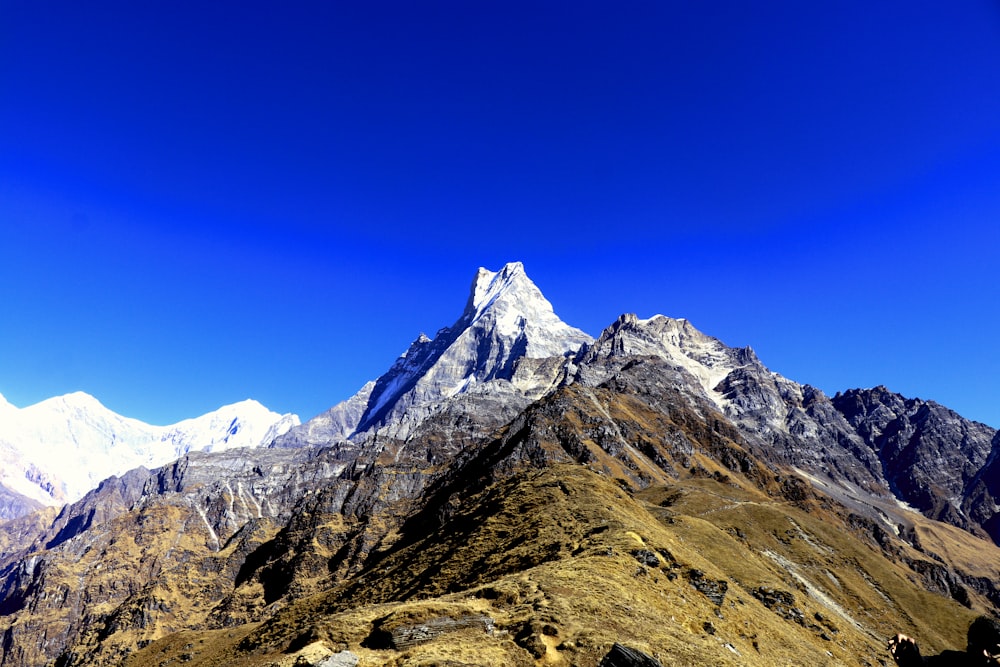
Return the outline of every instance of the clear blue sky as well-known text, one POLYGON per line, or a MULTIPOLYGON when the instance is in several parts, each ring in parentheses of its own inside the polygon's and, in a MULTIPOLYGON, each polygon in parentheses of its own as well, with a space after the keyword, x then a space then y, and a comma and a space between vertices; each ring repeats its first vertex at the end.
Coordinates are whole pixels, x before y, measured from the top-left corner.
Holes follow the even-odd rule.
POLYGON ((934 400, 1000 428, 1000 280, 1000 3, 982 1, 706 2, 105 2, 0 0, 0 392, 17 406, 80 389, 121 413, 162 425, 252 396, 274 410, 312 417, 382 373, 421 331, 431 334, 459 317, 475 270, 519 259, 565 321, 596 335, 622 312, 681 316, 730 345, 752 345, 769 368, 828 392, 880 384, 907 395, 934 400))

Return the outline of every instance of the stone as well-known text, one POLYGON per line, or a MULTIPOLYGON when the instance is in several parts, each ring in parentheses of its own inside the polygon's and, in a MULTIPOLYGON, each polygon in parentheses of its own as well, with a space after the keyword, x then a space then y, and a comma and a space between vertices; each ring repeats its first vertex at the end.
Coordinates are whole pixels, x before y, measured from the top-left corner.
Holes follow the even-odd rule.
POLYGON ((347 650, 345 650, 327 657, 315 664, 315 667, 356 667, 360 659, 357 655, 347 650))
POLYGON ((663 667, 659 661, 643 652, 633 648, 627 647, 616 642, 602 660, 598 667, 663 667))

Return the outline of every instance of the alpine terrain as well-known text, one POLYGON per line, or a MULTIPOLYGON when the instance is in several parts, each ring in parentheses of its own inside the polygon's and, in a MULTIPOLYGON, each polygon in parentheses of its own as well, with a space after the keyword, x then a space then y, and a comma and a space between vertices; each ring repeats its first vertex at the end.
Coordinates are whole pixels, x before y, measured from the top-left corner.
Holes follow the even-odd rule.
MULTIPOLYGON (((345 401, 299 426, 272 414, 266 446, 231 448, 210 428, 158 448, 169 460, 142 460, 95 485, 54 469, 44 473, 92 489, 77 498, 70 482, 59 488, 69 505, 27 513, 11 512, 0 535, 0 665, 257 666, 458 665, 890 665, 884 641, 898 631, 918 638, 925 655, 963 646, 970 619, 1000 609, 1000 435, 933 402, 900 396, 883 387, 847 390, 832 397, 770 371, 750 348, 731 348, 682 319, 622 315, 595 338, 562 322, 518 262, 494 271, 479 269, 460 317, 431 338, 421 334, 387 371, 345 401)), ((7 490, 42 503, 45 496, 3 477, 7 490)), ((4 451, 29 452, 31 439, 13 443, 4 451)), ((148 451, 128 444, 122 461, 148 451)), ((100 451, 118 452, 122 434, 100 451)))
POLYGON ((79 392, 43 401, 20 410, 0 397, 0 518, 14 518, 42 506, 59 506, 78 499, 104 479, 139 466, 158 467, 192 450, 216 451, 236 447, 252 447, 267 443, 299 423, 298 416, 273 413, 256 401, 248 400, 221 408, 211 413, 164 427, 154 426, 116 414, 87 393, 79 392))

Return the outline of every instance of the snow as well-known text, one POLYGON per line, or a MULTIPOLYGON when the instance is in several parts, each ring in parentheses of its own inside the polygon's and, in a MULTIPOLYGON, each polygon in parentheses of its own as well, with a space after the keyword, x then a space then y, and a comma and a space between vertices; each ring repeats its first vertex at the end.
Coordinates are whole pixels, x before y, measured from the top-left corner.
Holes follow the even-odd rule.
POLYGON ((248 400, 226 406, 205 415, 166 426, 155 426, 116 414, 87 393, 74 392, 19 409, 6 402, 0 403, 0 483, 9 489, 47 505, 56 505, 77 500, 107 477, 121 474, 138 467, 154 468, 170 462, 192 450, 216 451, 237 447, 254 447, 269 443, 273 438, 298 424, 298 416, 275 414, 256 401, 248 400))

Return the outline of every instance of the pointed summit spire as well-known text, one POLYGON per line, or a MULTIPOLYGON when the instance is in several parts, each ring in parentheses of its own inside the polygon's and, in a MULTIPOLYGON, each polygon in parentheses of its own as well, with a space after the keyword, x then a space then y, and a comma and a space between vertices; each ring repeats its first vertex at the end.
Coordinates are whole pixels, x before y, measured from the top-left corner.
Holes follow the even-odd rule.
POLYGON ((541 293, 525 274, 523 264, 519 262, 512 262, 505 265, 500 271, 494 272, 480 266, 473 282, 469 299, 465 311, 466 316, 481 312, 498 296, 505 291, 515 288, 513 283, 520 282, 524 288, 528 285, 541 297, 541 293))
POLYGON ((539 359, 563 356, 592 341, 589 335, 562 322, 536 285, 529 279, 521 262, 511 262, 494 272, 481 267, 473 280, 464 312, 454 324, 439 331, 433 340, 420 336, 387 372, 361 394, 321 415, 301 430, 309 443, 316 437, 331 439, 347 437, 396 422, 408 411, 429 410, 430 406, 467 391, 476 385, 494 380, 511 380, 517 362, 523 358, 539 359))
POLYGON ((511 262, 495 273, 480 267, 473 282, 465 312, 452 326, 441 330, 433 340, 418 339, 385 375, 378 380, 370 396, 368 406, 358 425, 358 433, 398 418, 414 405, 437 402, 463 392, 476 384, 496 379, 511 379, 516 362, 521 358, 547 358, 573 352, 592 340, 587 334, 563 323, 555 314, 551 305, 526 274, 521 262, 511 262))
POLYGON ((562 322, 555 313, 551 304, 527 275, 521 262, 511 262, 495 272, 480 267, 473 282, 464 314, 450 329, 454 330, 479 325, 492 329, 500 336, 517 338, 523 334, 526 347, 523 356, 530 358, 543 358, 563 355, 568 352, 578 350, 580 346, 593 340, 589 335, 562 322))

